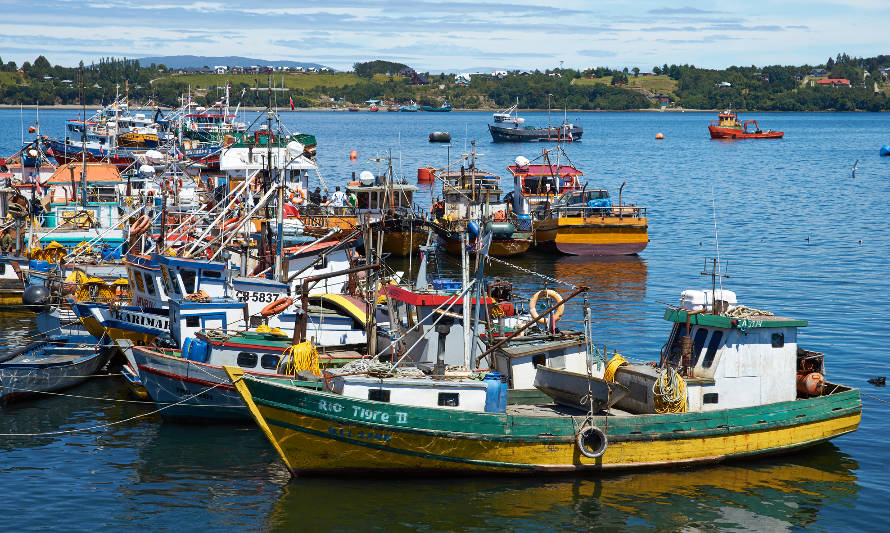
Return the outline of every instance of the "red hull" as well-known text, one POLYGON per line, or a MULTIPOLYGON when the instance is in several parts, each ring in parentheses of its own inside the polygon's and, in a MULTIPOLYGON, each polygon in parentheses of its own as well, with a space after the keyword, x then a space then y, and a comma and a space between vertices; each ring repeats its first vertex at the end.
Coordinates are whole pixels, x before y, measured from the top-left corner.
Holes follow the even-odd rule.
POLYGON ((767 132, 755 133, 751 132, 747 133, 741 130, 732 128, 724 128, 713 126, 708 127, 712 139, 772 139, 783 138, 784 132, 769 131, 767 132))

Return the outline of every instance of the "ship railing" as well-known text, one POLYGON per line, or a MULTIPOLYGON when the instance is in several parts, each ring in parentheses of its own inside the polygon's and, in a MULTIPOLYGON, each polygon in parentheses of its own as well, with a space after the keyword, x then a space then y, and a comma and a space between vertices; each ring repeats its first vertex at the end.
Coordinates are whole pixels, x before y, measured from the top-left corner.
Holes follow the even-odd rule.
POLYGON ((630 205, 613 205, 596 207, 584 206, 555 206, 550 208, 549 213, 549 218, 566 218, 570 217, 591 218, 647 218, 647 208, 645 207, 630 205))

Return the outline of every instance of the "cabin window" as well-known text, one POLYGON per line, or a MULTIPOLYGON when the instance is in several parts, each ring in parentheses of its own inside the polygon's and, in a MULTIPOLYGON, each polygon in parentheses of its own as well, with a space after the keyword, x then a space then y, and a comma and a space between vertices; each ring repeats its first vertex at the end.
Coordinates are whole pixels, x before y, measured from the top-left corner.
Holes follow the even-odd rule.
POLYGON ((261 357, 260 362, 262 368, 270 370, 275 370, 278 368, 279 360, 280 360, 279 356, 272 354, 266 354, 261 357))
POLYGON ((200 317, 194 316, 196 317, 187 317, 186 320, 186 326, 189 327, 200 327, 200 317))
POLYGON ((718 393, 706 393, 702 395, 702 402, 705 404, 717 404, 719 398, 718 393))
POLYGON ((546 354, 538 354, 533 356, 532 357, 533 368, 537 368, 539 366, 546 367, 546 354))
POLYGON ((148 294, 154 296, 157 294, 154 277, 150 276, 145 276, 145 284, 148 294))
POLYGON ((203 276, 207 278, 221 278, 221 272, 212 270, 202 270, 202 276, 203 276))
POLYGON ((314 270, 319 270, 324 269, 328 267, 328 256, 324 255, 326 256, 322 256, 320 260, 316 262, 314 266, 314 270))
POLYGON ((133 271, 133 278, 135 282, 138 291, 143 293, 146 291, 143 279, 142 273, 139 271, 133 271))
POLYGON ((721 345, 723 334, 721 331, 714 331, 711 336, 702 364, 703 368, 709 368, 713 362, 716 354, 721 345))
POLYGON ((784 333, 773 333, 771 336, 771 343, 773 348, 779 348, 783 347, 785 343, 784 340, 784 333))
POLYGON ((237 363, 240 367, 247 368, 255 368, 257 364, 258 360, 258 356, 254 353, 244 352, 239 352, 237 356, 237 363))
POLYGON ((390 402, 390 390, 380 389, 368 389, 368 400, 383 402, 390 402))
POLYGON ((696 366, 700 357, 710 330, 703 328, 699 328, 696 332, 694 336, 693 342, 691 366, 696 366))
POLYGON ((438 406, 459 407, 459 393, 448 393, 440 392, 438 395, 438 406))
POLYGON ((165 265, 161 265, 160 267, 164 280, 166 289, 168 293, 173 294, 179 294, 178 287, 175 286, 173 281, 165 265))
POLYGON ((183 285, 183 289, 186 294, 191 294, 195 292, 196 288, 196 271, 189 269, 180 269, 180 273, 183 285))

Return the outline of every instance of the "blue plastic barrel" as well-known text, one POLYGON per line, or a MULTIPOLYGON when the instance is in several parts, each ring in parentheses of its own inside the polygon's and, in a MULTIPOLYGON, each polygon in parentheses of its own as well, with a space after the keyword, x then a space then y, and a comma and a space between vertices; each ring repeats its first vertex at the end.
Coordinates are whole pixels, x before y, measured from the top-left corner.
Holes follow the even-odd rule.
POLYGON ((30 260, 29 263, 29 270, 34 271, 38 271, 45 272, 49 271, 50 267, 50 263, 46 261, 40 260, 30 260))
POLYGON ((473 237, 478 236, 479 232, 479 224, 475 221, 470 221, 467 226, 468 231, 470 235, 475 236, 473 237))
POLYGON ((880 150, 880 155, 883 156, 890 156, 890 144, 886 145, 883 145, 880 150))
POLYGON ((188 360, 203 363, 207 362, 209 353, 208 344, 202 340, 194 338, 186 338, 182 348, 182 355, 188 360))
POLYGON ((482 379, 486 385, 486 398, 484 408, 485 412, 492 412, 505 413, 507 404, 507 385, 506 378, 497 372, 490 372, 482 379))

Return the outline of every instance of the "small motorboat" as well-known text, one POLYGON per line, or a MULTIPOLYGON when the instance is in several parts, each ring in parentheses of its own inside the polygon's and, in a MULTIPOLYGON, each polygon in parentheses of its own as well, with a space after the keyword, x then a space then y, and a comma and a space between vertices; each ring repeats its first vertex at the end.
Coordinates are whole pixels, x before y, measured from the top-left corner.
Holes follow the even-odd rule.
POLYGON ((728 110, 718 114, 718 120, 711 122, 708 128, 712 139, 777 139, 783 137, 784 132, 771 130, 763 131, 754 119, 743 122, 739 120, 736 113, 728 110), (753 124, 753 128, 749 130, 749 124, 753 124))
POLYGON ((585 411, 589 411, 592 403, 594 412, 608 409, 625 397, 630 389, 618 383, 580 373, 537 365, 534 386, 552 398, 556 403, 570 407, 579 408, 585 411))
POLYGON ((98 371, 107 361, 111 351, 104 346, 96 343, 92 336, 51 336, 46 339, 34 342, 0 359, 0 401, 11 401, 43 392, 53 392, 79 384, 98 371))

